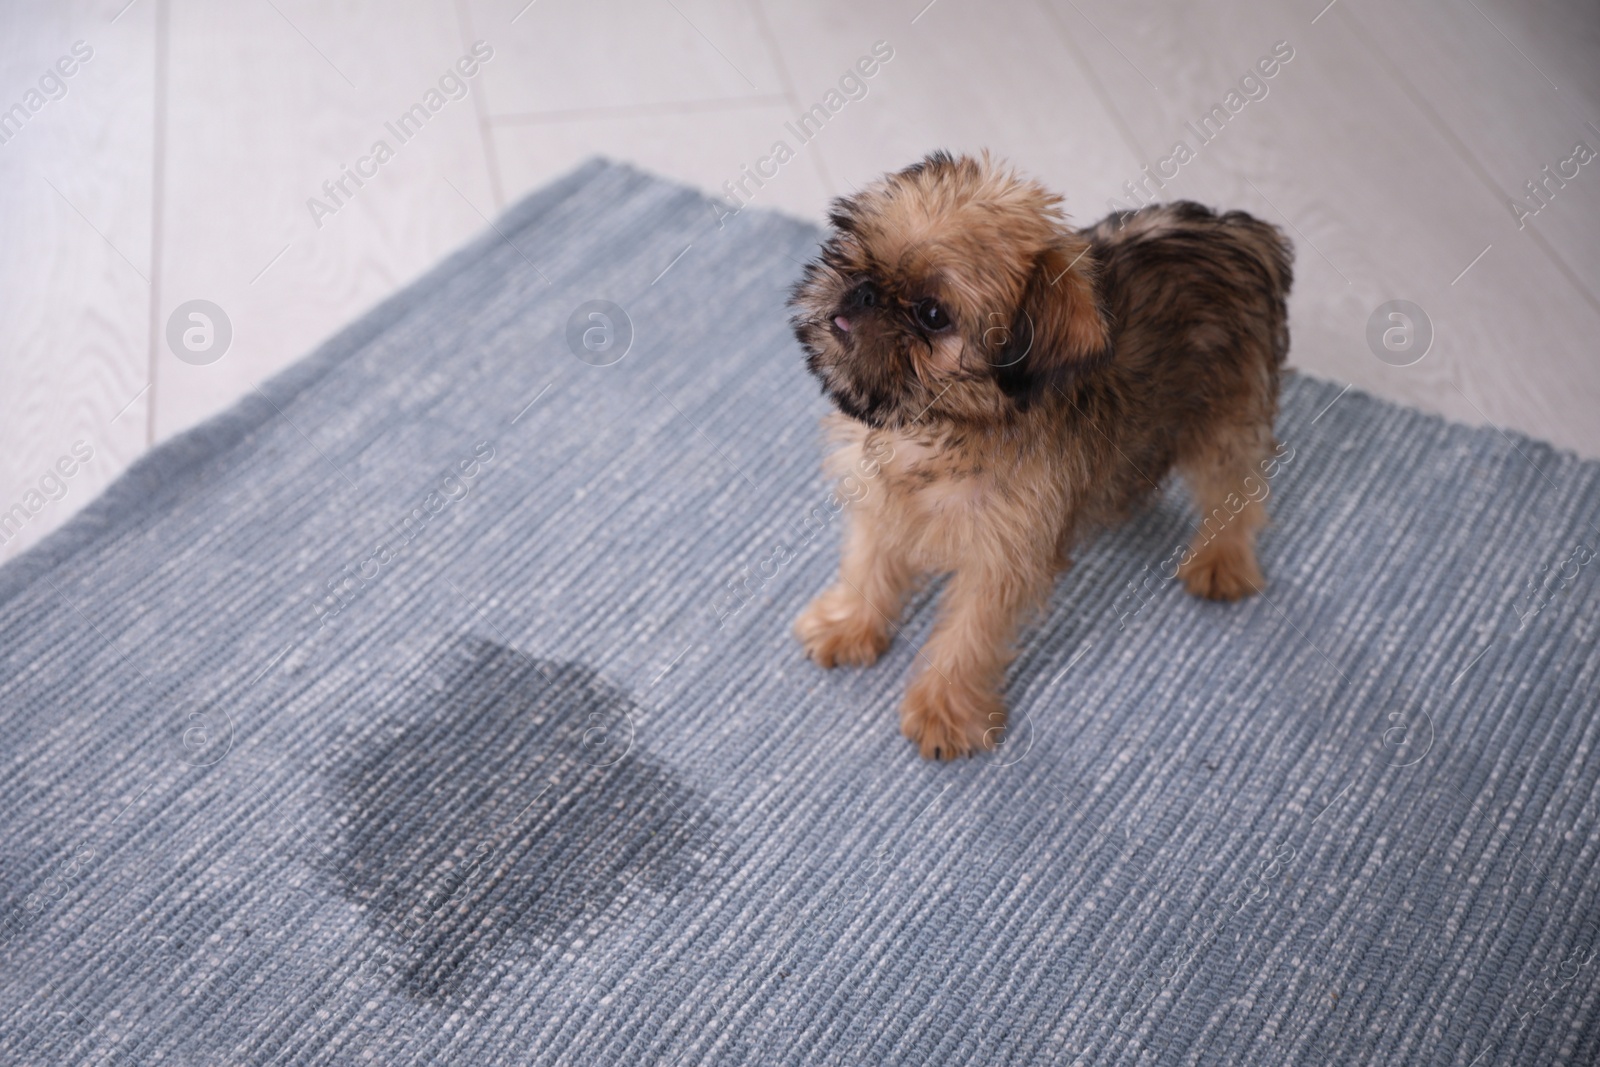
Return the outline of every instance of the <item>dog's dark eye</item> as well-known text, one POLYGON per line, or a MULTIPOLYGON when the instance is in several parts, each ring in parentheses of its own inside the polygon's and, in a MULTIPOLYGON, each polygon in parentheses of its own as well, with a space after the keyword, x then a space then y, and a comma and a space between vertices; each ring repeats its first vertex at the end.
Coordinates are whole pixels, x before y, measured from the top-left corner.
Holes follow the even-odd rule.
POLYGON ((927 330, 936 332, 944 329, 951 325, 951 321, 947 313, 937 301, 931 298, 925 298, 915 305, 913 311, 917 322, 927 330))

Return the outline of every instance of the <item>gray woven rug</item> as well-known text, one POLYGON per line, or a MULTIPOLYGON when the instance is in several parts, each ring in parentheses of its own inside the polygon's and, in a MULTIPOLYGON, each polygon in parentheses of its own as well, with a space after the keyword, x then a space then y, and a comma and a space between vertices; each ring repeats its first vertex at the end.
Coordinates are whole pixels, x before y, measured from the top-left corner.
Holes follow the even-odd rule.
POLYGON ((1299 376, 1288 380, 1263 553, 1268 595, 1235 606, 1196 602, 1162 574, 1192 521, 1175 492, 1081 555, 1009 678, 1016 724, 995 756, 930 765, 899 735, 895 709, 933 611, 930 592, 877 668, 826 673, 804 661, 788 625, 832 573, 840 527, 819 472, 818 396, 785 325, 784 292, 819 237, 810 225, 753 210, 722 220, 696 192, 598 161, 533 195, 485 236, 229 413, 150 453, 64 530, 0 571, 0 1062, 35 1064, 591 1063, 1592 1064, 1600 1059, 1600 722, 1599 466, 1490 429, 1468 429, 1299 376), (589 300, 614 301, 629 318, 588 319, 589 300))

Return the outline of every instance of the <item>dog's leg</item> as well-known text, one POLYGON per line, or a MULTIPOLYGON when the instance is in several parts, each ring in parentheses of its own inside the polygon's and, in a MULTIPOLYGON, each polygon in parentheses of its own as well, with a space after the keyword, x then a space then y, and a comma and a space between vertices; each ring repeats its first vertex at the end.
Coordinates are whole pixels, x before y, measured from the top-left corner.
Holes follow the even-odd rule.
POLYGON ((976 749, 995 747, 1007 720, 1001 692, 1006 670, 1015 655, 1014 643, 1021 624, 1050 591, 1055 556, 1042 552, 1036 567, 1017 560, 996 560, 993 567, 974 566, 954 573, 941 599, 939 620, 918 659, 922 670, 909 687, 901 712, 902 733, 917 744, 924 758, 949 759, 976 749))
POLYGON ((1177 571, 1190 593, 1207 599, 1236 600, 1259 591, 1266 583, 1255 557, 1255 537, 1268 518, 1263 502, 1269 489, 1257 466, 1271 452, 1271 433, 1259 427, 1222 432, 1204 452, 1181 465, 1200 515, 1200 522, 1188 554, 1177 571))
POLYGON ((839 664, 871 665, 888 646, 913 578, 912 570, 871 511, 850 511, 838 581, 811 601, 795 622, 794 631, 810 657, 826 669, 839 664))

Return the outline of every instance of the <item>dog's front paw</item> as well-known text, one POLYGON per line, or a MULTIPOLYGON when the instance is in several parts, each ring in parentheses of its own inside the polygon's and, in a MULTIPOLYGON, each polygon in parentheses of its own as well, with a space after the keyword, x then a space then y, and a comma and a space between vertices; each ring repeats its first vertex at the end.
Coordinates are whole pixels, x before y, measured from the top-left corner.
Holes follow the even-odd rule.
POLYGON ((1178 573, 1191 594, 1207 599, 1233 601, 1252 595, 1265 585, 1265 580, 1256 561, 1253 549, 1248 543, 1230 540, 1218 540, 1199 547, 1188 561, 1180 566, 1178 573))
POLYGON ((901 711, 902 734, 917 744, 922 758, 947 760, 979 750, 993 748, 1006 723, 1006 710, 1000 695, 952 683, 931 670, 920 675, 907 692, 901 711))
POLYGON ((835 585, 816 597, 796 620, 793 630, 804 646, 808 656, 825 669, 840 664, 867 666, 875 662, 890 643, 891 636, 886 621, 853 590, 845 586, 835 585))

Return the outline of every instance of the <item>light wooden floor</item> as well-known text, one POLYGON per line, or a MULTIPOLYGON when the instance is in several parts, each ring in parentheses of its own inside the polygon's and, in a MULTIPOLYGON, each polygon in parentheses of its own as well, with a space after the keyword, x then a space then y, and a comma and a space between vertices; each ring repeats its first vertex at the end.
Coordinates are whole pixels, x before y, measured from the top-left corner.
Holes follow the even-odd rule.
POLYGON ((938 147, 997 150, 1062 190, 1079 219, 1089 220, 1182 140, 1195 153, 1160 194, 1243 208, 1288 227, 1298 246, 1292 362, 1303 369, 1470 423, 1494 422, 1600 457, 1600 158, 1550 190, 1537 215, 1520 221, 1512 207, 1529 182, 1566 166, 1578 142, 1600 151, 1600 6, 1586 0, 1237 0, 1214 4, 1123 4, 1108 0, 828 0, 806 4, 759 0, 454 0, 69 1, 0 6, 0 107, 38 102, 0 152, 0 514, 18 504, 35 513, 0 548, 7 559, 80 507, 145 449, 222 409, 481 230, 500 209, 592 153, 608 154, 715 191, 762 155, 879 40, 894 55, 755 200, 819 220, 827 198, 938 147), (479 39, 494 51, 467 85, 333 215, 314 220, 306 201, 358 160, 479 39), (1420 304, 1433 324, 1433 347, 1418 364, 1395 368, 1373 356, 1365 336, 1372 311, 1393 298, 1420 304), (232 345, 220 361, 198 367, 178 360, 165 342, 168 316, 197 297, 220 305, 233 325, 232 345), (1197 123, 1280 41, 1294 56, 1204 145, 1186 123, 1197 123), (93 55, 58 83, 48 75, 80 40, 93 55))

